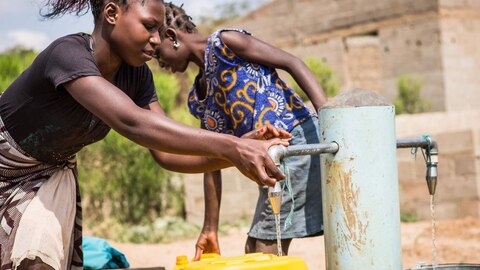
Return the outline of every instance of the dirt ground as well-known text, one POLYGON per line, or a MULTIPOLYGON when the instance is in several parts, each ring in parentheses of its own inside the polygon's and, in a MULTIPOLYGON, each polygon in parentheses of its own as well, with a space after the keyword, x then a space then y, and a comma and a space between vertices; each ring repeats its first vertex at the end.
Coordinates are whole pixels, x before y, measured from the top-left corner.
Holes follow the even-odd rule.
MULTIPOLYGON (((480 219, 472 218, 465 218, 456 220, 442 220, 436 222, 436 244, 437 250, 436 263, 480 263, 480 219)), ((173 269, 177 255, 186 255, 191 259, 194 254, 194 246, 197 239, 191 239, 167 244, 143 245, 117 243, 109 241, 112 246, 125 254, 132 267, 146 267, 163 266, 167 270, 173 269)), ((401 224, 403 269, 414 268, 420 261, 431 265, 432 259, 432 234, 430 221, 424 221, 413 223, 405 223, 401 224)), ((324 242, 323 236, 314 238, 300 239, 294 240, 290 248, 290 256, 298 256, 305 260, 309 269, 325 269, 324 242)), ((222 256, 238 256, 244 254, 243 249, 247 229, 231 231, 227 236, 220 237, 220 243, 222 251, 222 256)))

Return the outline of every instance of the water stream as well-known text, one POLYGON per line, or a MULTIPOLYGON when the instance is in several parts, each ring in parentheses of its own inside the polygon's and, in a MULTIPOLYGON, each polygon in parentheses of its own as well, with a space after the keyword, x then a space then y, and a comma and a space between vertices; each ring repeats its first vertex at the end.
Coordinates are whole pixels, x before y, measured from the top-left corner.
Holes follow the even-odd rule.
POLYGON ((280 228, 280 216, 279 214, 275 214, 276 231, 277 245, 277 254, 278 256, 282 256, 283 255, 282 252, 281 233, 280 228))
POLYGON ((435 269, 437 265, 437 256, 436 237, 436 229, 435 210, 434 199, 434 195, 430 195, 430 205, 432 224, 432 269, 435 269))
POLYGON ((282 190, 278 181, 275 186, 269 188, 268 196, 272 209, 275 219, 276 230, 277 244, 277 254, 278 256, 282 256, 281 232, 280 229, 280 211, 282 200, 282 190))

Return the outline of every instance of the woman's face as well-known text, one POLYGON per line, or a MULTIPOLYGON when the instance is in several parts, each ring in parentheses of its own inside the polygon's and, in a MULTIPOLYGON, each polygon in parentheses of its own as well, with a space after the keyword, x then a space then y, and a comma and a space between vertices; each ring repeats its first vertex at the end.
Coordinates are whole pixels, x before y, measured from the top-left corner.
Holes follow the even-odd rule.
POLYGON ((156 54, 158 58, 158 62, 161 67, 174 73, 177 72, 184 72, 188 66, 189 62, 188 38, 187 36, 188 34, 183 32, 180 30, 174 30, 170 28, 167 32, 162 39, 161 44, 157 48, 156 54), (176 39, 178 47, 173 46, 176 39))
POLYGON ((165 10, 163 3, 159 0, 147 0, 143 3, 139 0, 131 0, 127 9, 120 10, 118 15, 115 19, 115 27, 113 27, 111 35, 111 48, 122 60, 133 66, 139 66, 152 59, 155 53, 155 49, 161 42, 159 37, 158 30, 163 25, 165 10))

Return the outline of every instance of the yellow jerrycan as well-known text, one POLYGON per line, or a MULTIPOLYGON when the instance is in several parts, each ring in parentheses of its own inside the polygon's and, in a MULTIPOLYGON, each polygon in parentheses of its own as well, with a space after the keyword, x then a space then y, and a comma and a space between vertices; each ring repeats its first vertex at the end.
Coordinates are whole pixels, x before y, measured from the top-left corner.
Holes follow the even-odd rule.
POLYGON ((272 254, 256 253, 246 254, 241 256, 229 257, 223 257, 217 254, 212 253, 208 254, 202 254, 202 255, 199 261, 189 262, 187 256, 177 256, 176 266, 174 266, 174 270, 251 270, 255 269, 268 270, 308 270, 307 266, 303 259, 293 256, 282 256, 280 257, 272 254))

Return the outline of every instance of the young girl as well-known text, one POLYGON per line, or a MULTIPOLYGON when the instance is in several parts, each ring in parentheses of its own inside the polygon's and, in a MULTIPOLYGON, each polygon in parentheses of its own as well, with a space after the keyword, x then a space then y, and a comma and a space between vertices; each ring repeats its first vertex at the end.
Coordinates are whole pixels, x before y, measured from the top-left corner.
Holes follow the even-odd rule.
POLYGON ((75 155, 81 148, 105 137, 111 128, 135 142, 150 149, 157 161, 166 168, 183 172, 204 172, 235 165, 248 177, 259 183, 274 185, 275 181, 284 177, 267 155, 267 150, 273 143, 281 143, 279 138, 268 142, 234 137, 185 126, 166 117, 158 103, 151 72, 145 62, 152 59, 156 47, 161 44, 158 32, 163 25, 165 10, 162 0, 48 0, 49 13, 45 17, 53 17, 69 12, 81 13, 90 6, 94 17, 95 26, 92 34, 78 33, 59 38, 38 55, 30 67, 19 76, 0 97, 0 269, 83 269, 81 246, 81 205, 78 191, 75 155))
MULTIPOLYGON (((290 132, 294 136, 290 141, 291 145, 319 143, 319 139, 316 114, 308 109, 296 93, 286 85, 276 72, 276 68, 287 71, 308 95, 317 111, 326 100, 324 93, 314 76, 302 61, 288 53, 257 39, 244 30, 226 29, 220 30, 207 37, 201 35, 182 8, 170 3, 166 5, 166 24, 160 35, 162 42, 157 51, 158 61, 161 66, 174 72, 184 72, 191 61, 199 67, 199 72, 188 98, 188 105, 192 114, 201 120, 202 128, 216 132, 240 136, 254 129, 270 124, 290 132)), ((320 179, 319 156, 286 157, 285 164, 292 186, 292 193, 285 188, 281 213, 281 224, 287 223, 281 233, 282 239, 283 253, 287 254, 291 239, 310 236, 321 235, 323 230, 320 179)), ((204 252, 220 252, 217 234, 218 224, 218 217, 221 193, 221 175, 219 171, 205 174, 205 196, 206 208, 204 226, 197 243, 196 259, 204 252)), ((256 252, 277 253, 274 217, 267 196, 267 188, 261 186, 255 214, 245 247, 247 253, 256 252)))

